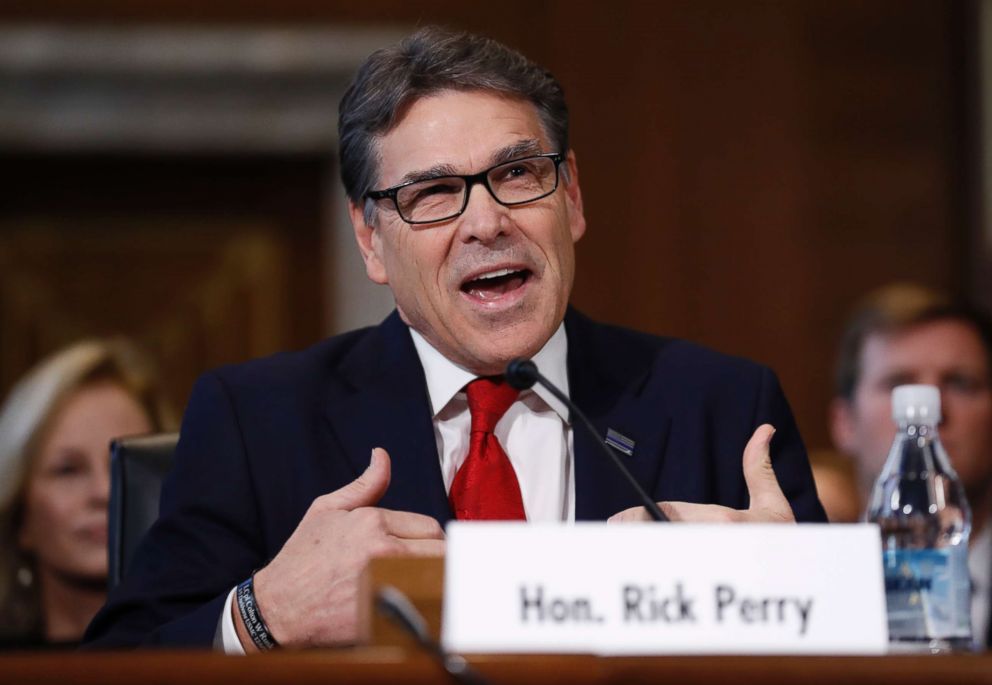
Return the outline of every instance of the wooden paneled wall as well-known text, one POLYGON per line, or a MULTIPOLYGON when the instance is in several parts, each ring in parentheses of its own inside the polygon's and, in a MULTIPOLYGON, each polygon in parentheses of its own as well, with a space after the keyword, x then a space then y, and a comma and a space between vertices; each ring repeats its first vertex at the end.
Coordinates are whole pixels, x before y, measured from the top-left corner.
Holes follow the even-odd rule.
POLYGON ((597 317, 661 334, 681 336, 771 364, 779 373, 810 445, 827 444, 824 422, 834 345, 846 311, 860 294, 891 279, 914 279, 960 292, 967 288, 968 200, 962 155, 970 136, 963 110, 967 88, 957 47, 969 34, 964 3, 923 0, 767 2, 716 1, 579 3, 566 0, 510 0, 498 3, 312 0, 260 0, 254 3, 99 0, 77 3, 66 0, 12 0, 0 14, 8 20, 241 23, 343 23, 407 25, 434 21, 486 32, 517 47, 552 69, 565 85, 573 113, 573 132, 590 229, 580 245, 575 304, 597 317))
POLYGON ((5 390, 42 354, 84 337, 128 334, 157 359, 167 397, 180 408, 199 373, 208 368, 307 344, 320 336, 321 179, 326 165, 322 159, 266 157, 232 159, 119 155, 0 155, 0 166, 18 171, 7 179, 0 203, 0 389, 5 390))
POLYGON ((956 291, 964 288, 966 276, 962 250, 967 237, 955 185, 959 107, 951 48, 956 28, 953 7, 936 2, 840 2, 788 3, 670 3, 649 11, 629 5, 610 23, 601 22, 596 6, 558 7, 553 53, 575 108, 575 137, 591 229, 580 250, 580 278, 574 299, 595 315, 662 334, 681 336, 770 364, 779 374, 809 443, 826 446, 825 407, 829 399, 834 348, 848 308, 864 291, 893 279, 917 279, 956 291))

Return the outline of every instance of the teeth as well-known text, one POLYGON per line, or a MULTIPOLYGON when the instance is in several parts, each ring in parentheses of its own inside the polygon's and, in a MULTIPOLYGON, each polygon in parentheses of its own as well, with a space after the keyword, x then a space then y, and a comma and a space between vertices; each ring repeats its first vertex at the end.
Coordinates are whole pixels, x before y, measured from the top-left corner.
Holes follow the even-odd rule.
POLYGON ((517 270, 513 269, 506 268, 491 272, 476 277, 472 280, 479 280, 492 279, 508 275, 516 272, 517 270))

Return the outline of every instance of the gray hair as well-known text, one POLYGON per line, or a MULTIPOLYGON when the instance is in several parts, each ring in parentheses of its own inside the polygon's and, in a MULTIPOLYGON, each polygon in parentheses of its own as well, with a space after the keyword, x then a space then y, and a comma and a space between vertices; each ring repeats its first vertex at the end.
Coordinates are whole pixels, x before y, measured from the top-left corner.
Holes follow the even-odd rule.
POLYGON ((43 628, 43 620, 37 586, 19 582, 18 574, 32 568, 33 562, 18 546, 18 533, 23 515, 24 497, 32 464, 38 449, 58 411, 75 391, 91 383, 109 381, 120 384, 143 408, 155 430, 172 429, 175 424, 174 416, 157 389, 153 367, 139 350, 127 340, 117 339, 83 341, 52 354, 32 369, 15 385, 0 409, 0 617, 0 639, 15 640, 39 636, 43 628))
MULTIPOLYGON (((522 98, 535 105, 545 133, 558 152, 564 154, 568 149, 568 111, 562 88, 552 74, 529 60, 518 52, 492 39, 463 32, 453 32, 434 26, 428 26, 409 36, 397 44, 374 52, 360 68, 340 102, 338 123, 341 175, 348 197, 357 207, 378 180, 379 162, 377 138, 392 129, 398 122, 402 111, 413 101, 446 90, 485 90, 522 98)), ((374 204, 368 202, 364 208, 366 223, 375 224, 374 204)))

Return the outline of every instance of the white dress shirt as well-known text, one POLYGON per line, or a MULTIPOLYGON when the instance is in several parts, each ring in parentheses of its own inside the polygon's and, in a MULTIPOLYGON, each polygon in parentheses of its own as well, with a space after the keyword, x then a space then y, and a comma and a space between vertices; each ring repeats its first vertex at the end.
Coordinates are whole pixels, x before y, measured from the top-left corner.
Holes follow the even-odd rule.
MULTIPOLYGON (((566 407, 543 387, 538 385, 523 392, 496 425, 494 432, 516 472, 528 521, 573 522, 575 514, 575 496, 573 470, 573 440, 566 407)), ((431 405, 432 419, 445 489, 449 490, 456 473, 467 457, 470 441, 471 418, 464 387, 477 376, 448 360, 417 332, 409 329, 426 378, 431 405)), ((567 340, 563 323, 533 359, 541 373, 568 395, 569 389, 567 370, 567 340)), ((231 614, 235 588, 228 595, 214 641, 214 646, 228 654, 244 654, 231 614)))
MULTIPOLYGON (((528 521, 557 522, 574 521, 574 487, 571 436, 567 408, 543 387, 537 385, 532 389, 523 391, 496 426, 494 432, 516 472, 528 521)), ((410 330, 425 373, 431 404, 434 430, 445 489, 449 490, 456 473, 467 457, 470 440, 471 418, 464 387, 478 376, 444 358, 418 332, 410 330)), ((563 324, 533 359, 543 375, 567 394, 569 390, 566 364, 567 342, 563 324)))

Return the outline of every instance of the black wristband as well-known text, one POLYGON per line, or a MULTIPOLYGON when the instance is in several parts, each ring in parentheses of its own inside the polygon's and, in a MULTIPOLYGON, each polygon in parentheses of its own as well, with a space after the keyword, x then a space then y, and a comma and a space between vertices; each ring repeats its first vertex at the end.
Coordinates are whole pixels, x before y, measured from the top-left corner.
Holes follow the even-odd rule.
POLYGON ((236 597, 240 616, 253 642, 259 650, 264 651, 271 650, 279 645, 269 631, 257 605, 254 593, 252 576, 237 586, 236 597))

